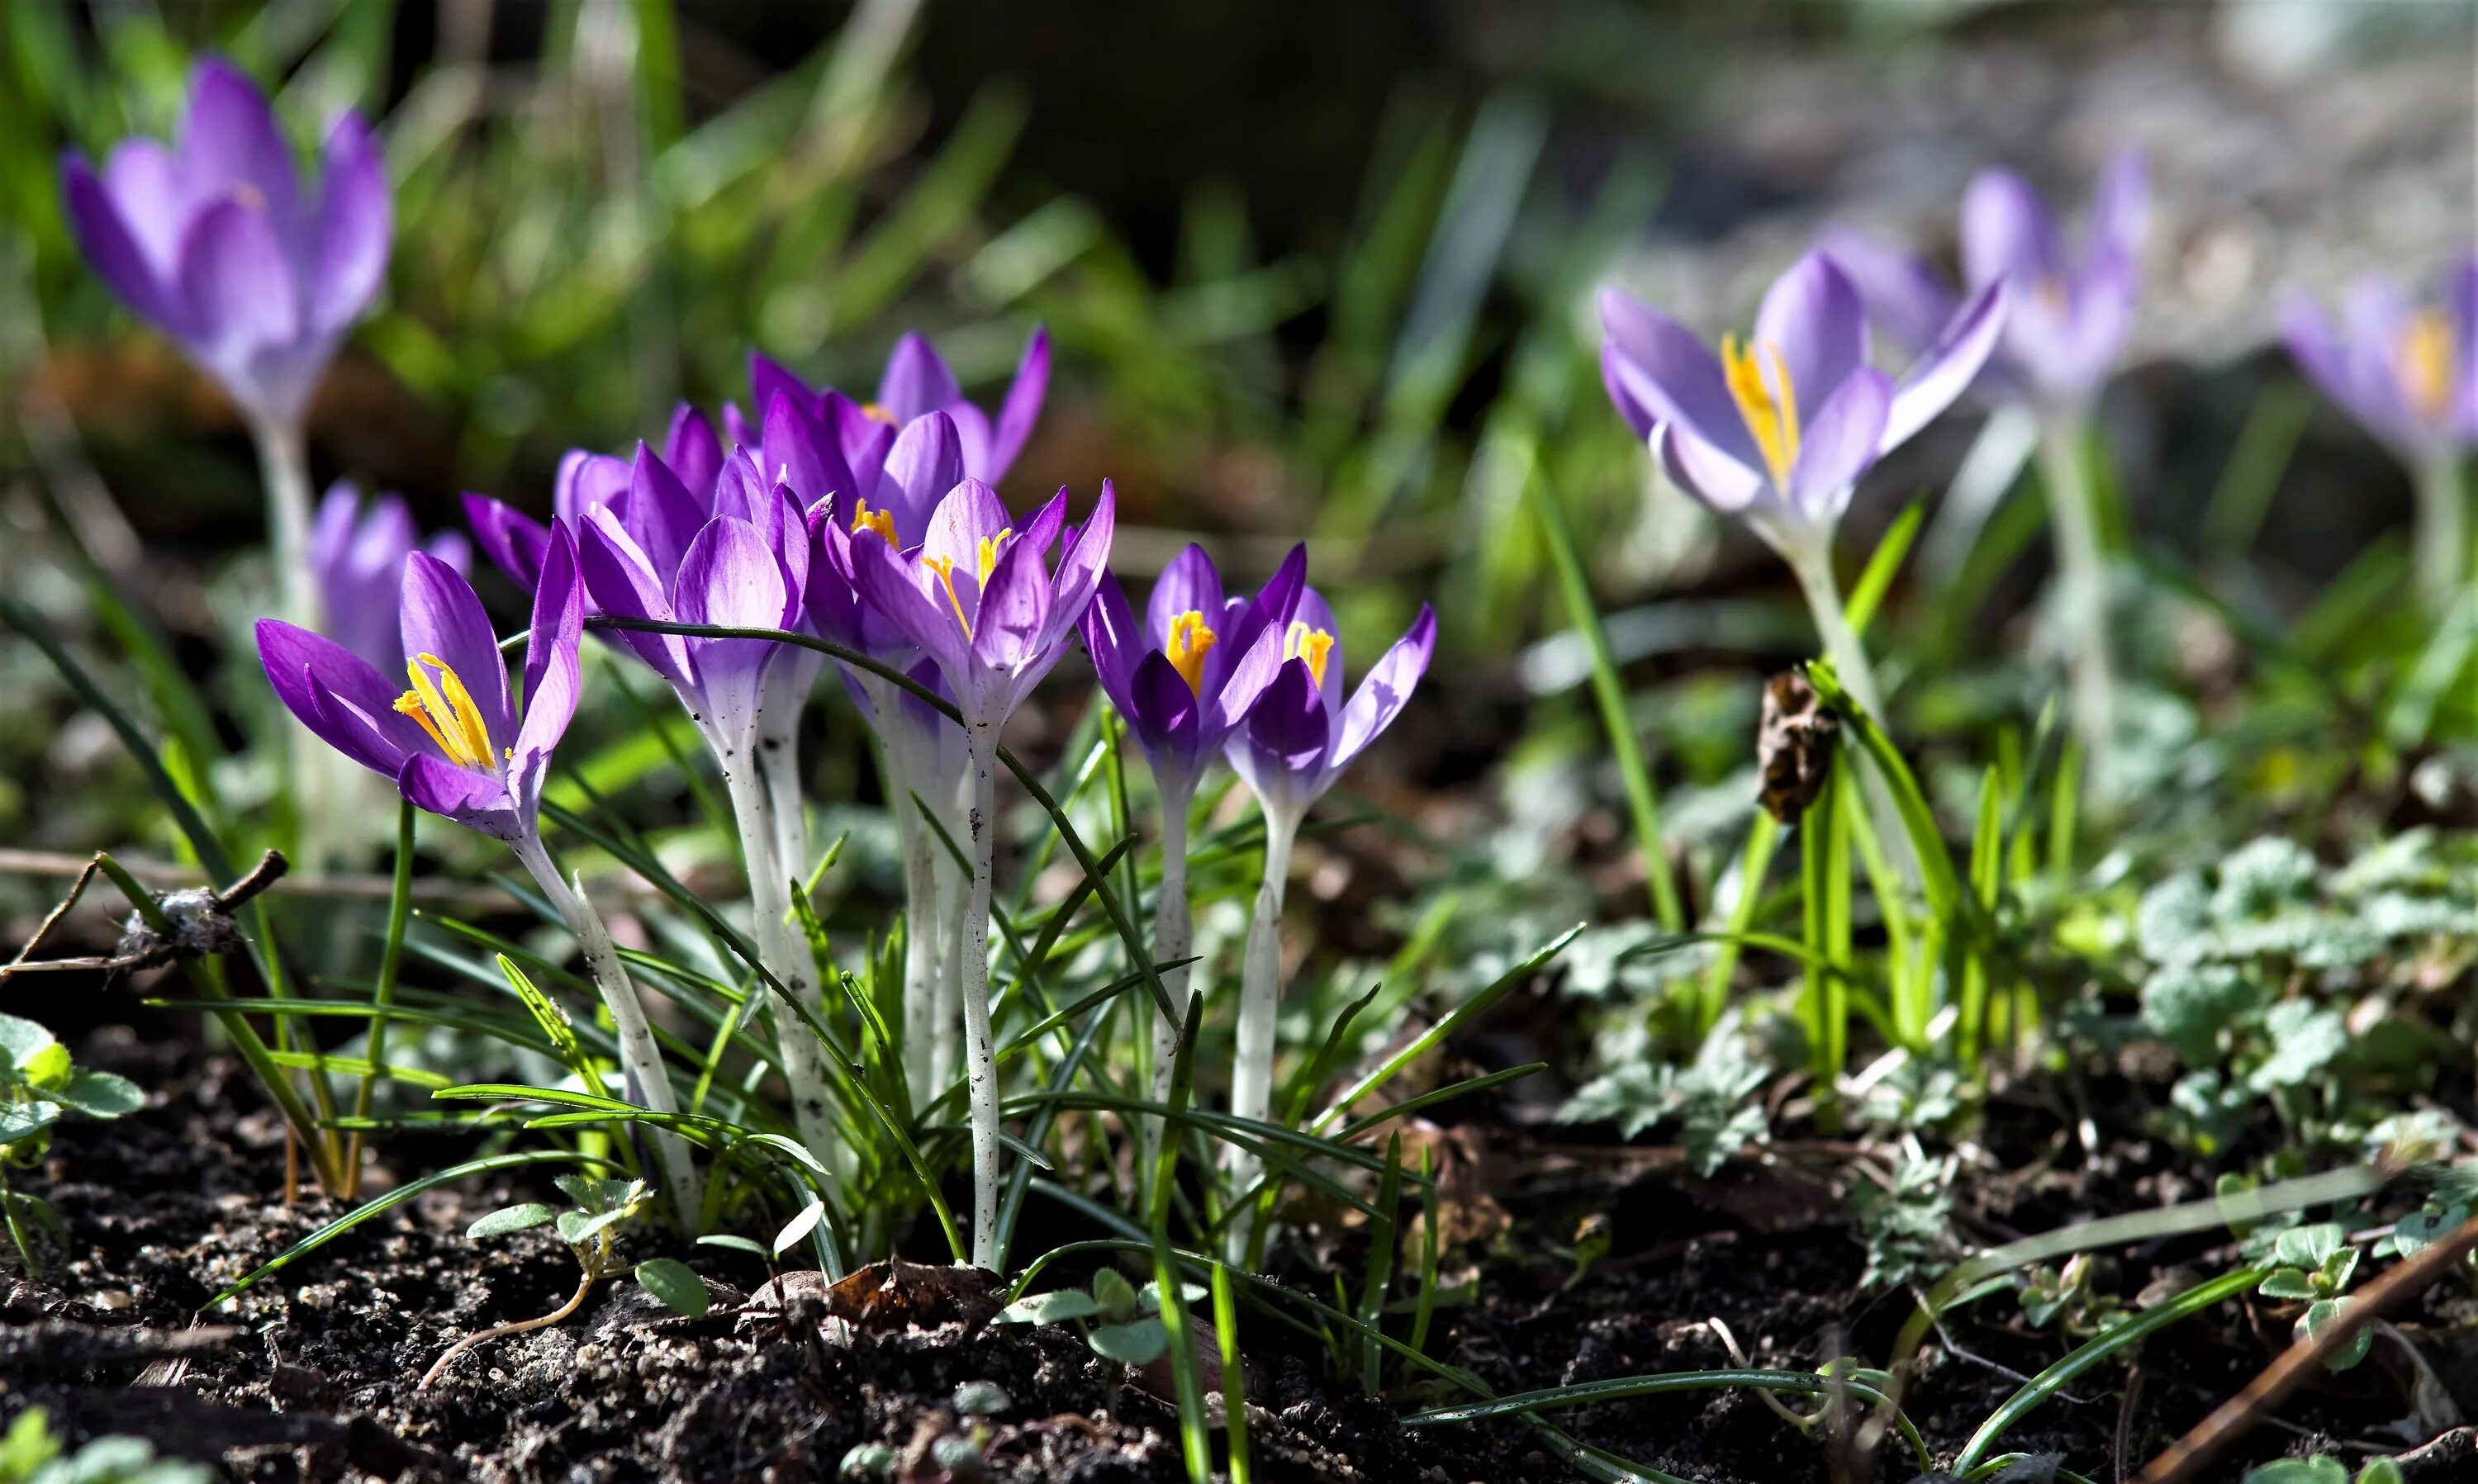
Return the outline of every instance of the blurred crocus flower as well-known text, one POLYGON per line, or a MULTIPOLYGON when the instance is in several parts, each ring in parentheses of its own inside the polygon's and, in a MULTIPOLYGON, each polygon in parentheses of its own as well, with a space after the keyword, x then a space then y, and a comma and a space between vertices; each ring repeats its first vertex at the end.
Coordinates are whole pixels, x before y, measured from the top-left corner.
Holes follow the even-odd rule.
MULTIPOLYGON (((908 331, 890 354, 874 401, 859 402, 831 388, 813 390, 795 374, 760 353, 749 357, 753 401, 771 420, 771 407, 778 395, 833 435, 838 453, 866 487, 894 434, 934 412, 950 416, 958 433, 966 475, 996 486, 1012 466, 1037 420, 1047 393, 1051 356, 1047 329, 1037 327, 1026 343, 1013 379, 994 417, 963 395, 951 368, 923 336, 908 331)), ((725 430, 743 443, 754 440, 736 407, 724 410, 725 430)))
POLYGON ((359 490, 349 481, 338 481, 324 495, 311 529, 307 557, 318 591, 321 631, 383 672, 393 668, 402 659, 398 616, 402 579, 408 557, 419 548, 462 576, 469 574, 470 549, 463 534, 442 531, 422 545, 412 514, 400 495, 382 493, 365 507, 359 490))
MULTIPOLYGON (((2041 197, 2016 172, 1999 168, 1981 172, 1968 187, 1960 209, 1960 250, 1966 289, 1976 294, 2000 282, 2010 290, 2004 332, 1981 387, 1991 403, 2020 403, 2048 414, 2077 415, 2092 400, 2115 365, 2132 328, 2139 299, 2142 256, 2149 213, 2148 176, 2140 153, 2124 149, 2111 158, 2097 181, 2082 245, 2075 251, 2041 197)), ((1923 259, 1857 231, 1836 227, 1825 233, 1821 246, 1856 283, 1874 321, 1910 351, 1923 352, 1937 341, 1960 299, 1923 259)))
POLYGON ((1750 338, 1724 337, 1719 358, 1670 316, 1611 289, 1601 293, 1604 378, 1612 400, 1683 490, 1715 510, 1737 515, 1794 563, 1825 547, 1858 481, 1876 463, 1951 405, 1986 362, 2005 321, 2008 294, 1992 282, 1953 312, 1899 381, 1869 365, 1865 311, 1857 289, 1831 257, 1810 251, 1766 292, 1750 338))
POLYGON ((1105 575, 1083 622, 1083 636, 1105 692, 1129 724, 1165 793, 1186 794, 1250 714, 1282 665, 1285 635, 1304 586, 1305 548, 1297 546, 1254 597, 1225 596, 1219 571, 1201 547, 1190 545, 1168 565, 1151 592, 1141 628, 1116 578, 1105 575))
POLYGON ((266 100, 252 82, 228 63, 210 59, 196 67, 176 146, 138 138, 116 145, 99 175, 75 153, 63 162, 65 214, 89 264, 132 311, 161 328, 261 423, 295 425, 345 332, 367 308, 384 278, 391 248, 392 206, 383 163, 367 124, 348 111, 330 129, 317 177, 303 181, 266 100))
POLYGON ((2303 293, 2292 297, 2283 313, 2283 336, 2298 366, 2322 391, 2390 448, 2414 476, 2419 497, 2416 563, 2420 585, 2432 604, 2441 605, 2460 591, 2474 557, 2463 464, 2478 440, 2478 256, 2467 256, 2452 266, 2443 302, 2416 305, 2394 284, 2372 278, 2355 283, 2343 297, 2337 325, 2303 293))
POLYGON ((2455 264, 2444 302, 2416 306, 2397 284, 2369 278, 2352 285, 2342 300, 2337 324, 2307 295, 2293 295, 2282 314, 2283 338, 2300 369, 2328 396, 2415 470, 2437 458, 2460 456, 2478 443, 2478 255, 2455 264))
POLYGON ((399 684, 345 644, 279 619, 262 619, 255 630, 263 665, 276 694, 306 727, 348 757, 396 781, 403 795, 417 806, 515 845, 521 856, 540 851, 538 814, 547 762, 576 709, 583 611, 575 550, 563 531, 554 537, 535 596, 520 695, 512 695, 494 630, 473 591, 456 567, 425 552, 413 552, 402 563, 398 640, 391 667, 401 666, 407 683, 399 684))

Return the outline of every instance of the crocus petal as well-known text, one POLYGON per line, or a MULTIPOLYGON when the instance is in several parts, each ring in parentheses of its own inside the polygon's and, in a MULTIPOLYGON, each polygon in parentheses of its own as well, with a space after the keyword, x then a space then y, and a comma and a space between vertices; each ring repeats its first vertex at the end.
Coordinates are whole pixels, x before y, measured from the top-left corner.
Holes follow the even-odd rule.
POLYGON ((641 440, 631 466, 631 479, 624 513, 625 526, 659 576, 676 573, 688 547, 709 517, 702 492, 692 492, 661 458, 641 440))
MULTIPOLYGON (((763 353, 751 350, 748 359, 752 409, 767 409, 777 395, 789 396, 797 407, 814 416, 818 415, 821 405, 819 398, 797 376, 763 353)), ((735 439, 745 443, 746 439, 735 439)))
POLYGON ((1616 290, 1605 289, 1600 294, 1599 307, 1607 343, 1620 353, 1615 370, 1628 397, 1664 422, 1679 422, 1741 464, 1756 465, 1760 459, 1717 358, 1691 332, 1667 315, 1616 290))
POLYGON ((901 424, 962 400, 960 390, 950 368, 926 340, 917 332, 906 332, 888 359, 876 401, 901 424))
POLYGON ((1036 327, 1027 342, 991 435, 986 466, 979 476, 994 484, 1001 480, 1016 460, 1030 434, 1044 403, 1050 373, 1050 342, 1045 327, 1036 327))
MULTIPOLYGON (((1093 515, 1075 536, 1049 587, 1051 610, 1044 644, 1055 650, 1081 617, 1106 567, 1115 532, 1115 492, 1111 481, 1104 479, 1093 515)), ((1048 544, 1046 538, 1027 542, 1027 549, 1037 560, 1048 544)), ((1037 516, 1030 534, 1039 539, 1043 522, 1037 516)))
POLYGON ((1754 354, 1767 378, 1772 374, 1769 359, 1777 354, 1800 409, 1814 409, 1829 401, 1851 371, 1866 363, 1867 345, 1864 310, 1856 287, 1828 255, 1811 249, 1778 279, 1765 293, 1754 328, 1754 354))
POLYGON ((2087 251, 2094 260, 2112 258, 2131 264, 2140 263, 2150 215, 2151 193, 2145 159, 2139 150, 2127 145, 2112 154, 2096 181, 2087 231, 2087 251))
POLYGON ((1874 322, 1914 356, 1934 342, 1956 314, 1958 299, 1924 260, 1854 229, 1837 226, 1826 228, 1819 244, 1851 281, 1874 322))
POLYGON ((1139 629, 1123 589, 1115 576, 1105 574, 1079 625, 1094 667, 1106 694, 1122 713, 1129 712, 1133 705, 1131 683, 1135 661, 1149 646, 1149 637, 1139 629))
POLYGON ((481 709, 484 726, 494 753, 513 744, 516 730, 505 667, 489 616, 469 585, 454 569, 422 552, 407 557, 403 575, 400 623, 404 656, 433 655, 453 670, 481 709))
POLYGON ((950 673, 965 662, 964 632, 954 613, 948 608, 943 593, 934 598, 917 577, 918 564, 897 554, 873 529, 864 529, 852 535, 850 549, 854 581, 864 599, 950 673))
POLYGON ((185 170, 176 153, 158 140, 141 137, 125 139, 114 147, 100 175, 106 198, 140 252, 158 283, 169 282, 176 271, 180 242, 200 200, 198 183, 185 170))
POLYGON ((1332 731, 1332 715, 1323 700, 1318 684, 1304 661, 1295 658, 1284 663, 1275 680, 1266 688, 1251 717, 1244 744, 1256 755, 1256 771, 1261 777, 1268 764, 1281 771, 1313 779, 1319 772, 1332 731))
POLYGON ((1157 769, 1166 763, 1182 774, 1195 771, 1201 730, 1200 704, 1185 679, 1160 650, 1146 651, 1131 675, 1129 704, 1124 709, 1157 769))
POLYGON ((257 197, 258 205, 277 222, 289 225, 294 219, 296 184, 291 153, 262 92, 248 77, 220 58, 201 62, 193 72, 186 115, 180 131, 180 154, 184 168, 212 190, 244 187, 257 197))
POLYGON ((1967 187, 1960 213, 1960 237, 1965 281, 1974 290, 2006 278, 2031 284, 2062 272, 2062 254, 2057 227, 2044 202, 2020 175, 2002 168, 1984 171, 1967 187))
POLYGON ((572 450, 563 457, 555 479, 553 515, 574 525, 581 522, 585 512, 596 506, 607 506, 616 513, 625 511, 633 476, 630 461, 581 450, 572 450))
POLYGON ((662 458, 688 490, 696 490, 710 489, 721 471, 723 451, 710 421, 695 406, 683 402, 675 408, 667 434, 662 458))
POLYGON ((994 670, 1018 671, 1035 662, 1045 641, 1052 596, 1042 550, 1027 541, 1009 541, 999 553, 973 616, 972 653, 981 664, 994 670))
MULTIPOLYGON (((607 505, 590 509, 577 529, 579 566, 594 606, 615 616, 675 622, 668 584, 654 574, 649 562, 607 505)), ((685 696, 695 689, 694 672, 682 636, 620 629, 617 637, 685 696)))
POLYGON ((342 564, 355 536, 360 505, 360 491, 350 480, 339 480, 330 486, 321 499, 312 522, 305 554, 313 569, 328 569, 342 564))
POLYGON ((1905 374, 1894 392, 1876 453, 1887 452, 1903 443, 1957 400, 1982 371, 2000 341, 2011 298, 2010 288, 2000 280, 1982 289, 1952 317, 1905 374))
MULTIPOLYGON (((1338 773, 1399 716, 1433 656, 1436 627, 1433 612, 1425 603, 1411 626, 1369 671, 1343 709, 1330 752, 1323 765, 1328 773, 1338 773)), ((1858 380, 1854 376, 1833 400, 1839 401, 1858 380)))
POLYGON ((866 491, 873 508, 891 511, 899 543, 923 539, 939 501, 968 476, 956 423, 946 411, 929 413, 905 424, 883 458, 882 470, 872 490, 866 491))
POLYGON ((898 428, 884 409, 867 409, 837 391, 828 390, 820 404, 820 419, 836 440, 859 489, 873 488, 898 428))
POLYGON ((571 722, 581 690, 579 653, 584 610, 583 588, 575 546, 564 526, 554 534, 534 597, 524 667, 523 713, 514 746, 518 762, 547 756, 571 722))
POLYGON ((995 542, 1014 526, 1013 518, 989 484, 967 477, 949 490, 929 516, 921 545, 921 559, 930 563, 952 562, 958 597, 966 591, 967 578, 976 578, 982 542, 995 542))
POLYGON ((1265 692, 1282 668, 1283 630, 1278 622, 1261 623, 1210 695, 1201 746, 1217 750, 1225 740, 1246 722, 1265 692))
POLYGON ((1712 446, 1681 424, 1665 423, 1656 426, 1651 440, 1651 449, 1672 481, 1686 494, 1711 509, 1728 515, 1745 512, 1765 496, 1770 484, 1765 474, 1712 446))
POLYGON ((519 586, 530 590, 539 579, 542 563, 550 543, 549 529, 497 499, 468 491, 462 496, 467 521, 486 559, 519 586))
POLYGON ((1854 371, 1809 421, 1804 433, 1800 454, 1790 475, 1789 501, 1812 523, 1825 526, 1839 518, 1858 479, 1877 460, 1893 393, 1891 378, 1870 366, 1854 371))
POLYGON ((443 531, 434 535, 420 549, 469 581, 471 570, 472 544, 461 532, 443 531))
POLYGON ((749 450, 745 446, 733 449, 709 486, 712 490, 710 516, 738 518, 764 528, 774 520, 773 484, 762 475, 749 450))
MULTIPOLYGON (((1018 524, 1018 539, 1046 557, 1065 528, 1069 494, 1068 489, 1062 485, 1053 496, 1018 524)), ((1104 494, 1108 494, 1108 486, 1105 480, 1104 494)), ((1071 539, 1076 534, 1069 531, 1071 539)))
POLYGON ((249 353, 263 347, 288 344, 301 335, 301 308, 292 274, 266 212, 228 198, 206 208, 193 219, 181 246, 181 290, 188 304, 193 333, 223 370, 244 364, 249 353))
POLYGON ((856 488, 840 449, 821 420, 791 394, 778 391, 767 401, 762 439, 763 466, 757 470, 767 482, 786 482, 806 506, 836 496, 849 497, 856 488))
POLYGON ((360 317, 383 284, 392 247, 392 208, 383 159, 367 127, 358 113, 348 112, 337 120, 326 140, 316 243, 316 260, 308 287, 310 322, 316 334, 339 334, 360 317))
POLYGON ((328 743, 364 766, 392 778, 406 756, 425 745, 417 725, 393 711, 393 702, 403 688, 391 682, 363 659, 330 639, 278 619, 260 619, 254 630, 264 669, 279 699, 300 721, 328 743), (324 696, 333 696, 345 705, 322 706, 324 696))
POLYGON ((1332 637, 1332 641, 1327 651, 1319 687, 1321 698, 1328 715, 1339 715, 1342 703, 1346 662, 1341 628, 1329 605, 1313 587, 1303 587, 1295 609, 1292 630, 1321 631, 1332 637))
MULTIPOLYGON (((777 628, 791 599, 776 555, 756 526, 738 518, 717 517, 698 532, 682 561, 674 590, 674 605, 682 622, 734 627, 777 628)), ((708 712, 699 719, 719 736, 738 739, 753 728, 759 717, 761 675, 775 647, 771 641, 737 639, 692 639, 688 643, 697 682, 708 712)))
POLYGON ((1168 645, 1174 621, 1183 613, 1199 613, 1209 627, 1220 628, 1225 602, 1221 580, 1214 563, 1201 546, 1190 543, 1165 566, 1150 596, 1145 638, 1150 646, 1160 648, 1168 645))
POLYGON ((475 770, 458 767, 426 753, 407 757, 396 777, 401 794, 417 807, 500 840, 513 843, 523 836, 523 828, 514 797, 496 778, 475 770))
POLYGON ((84 256, 116 295, 134 313, 178 337, 190 334, 186 298, 167 288, 169 253, 164 269, 154 264, 130 222, 85 162, 71 155, 63 162, 64 212, 84 256))
POLYGON ((1659 421, 1659 415, 1631 390, 1631 382, 1638 377, 1613 342, 1604 342, 1599 358, 1605 389, 1612 403, 1639 439, 1647 439, 1659 421))
POLYGON ((2465 440, 2478 437, 2478 256, 2464 256, 2450 270, 2447 293, 2457 350, 2455 374, 2457 391, 2459 433, 2465 440))

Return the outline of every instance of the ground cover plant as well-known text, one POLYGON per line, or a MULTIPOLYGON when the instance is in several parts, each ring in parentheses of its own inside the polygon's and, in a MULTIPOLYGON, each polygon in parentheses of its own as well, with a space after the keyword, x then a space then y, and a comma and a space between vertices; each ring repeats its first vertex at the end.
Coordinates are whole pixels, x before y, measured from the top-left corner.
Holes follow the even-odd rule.
MULTIPOLYGON (((1368 156, 1336 239, 1260 247, 1272 204, 1200 175, 1157 252, 1143 202, 1063 189, 1038 163, 1069 85, 1017 84, 967 17, 891 0, 794 19, 686 4, 93 6, 29 0, 0 15, 0 332, 10 349, 0 560, 0 903, 16 945, 0 968, 0 1475, 27 1478, 1829 1480, 2436 1480, 2478 1468, 2478 557, 2464 473, 2478 434, 2478 262, 2460 241, 2335 295, 2312 274, 2260 287, 2260 350, 2165 353, 2142 335, 2235 260, 2178 212, 2192 166, 2136 117, 2035 166, 1984 152, 1904 231, 1857 210, 1793 216, 1723 283, 1657 266, 1711 162, 1675 119, 1600 137, 1547 101, 1583 75, 1580 20, 1530 17, 1544 71, 1469 101, 1405 88, 1308 131, 1368 156), (2365 530, 2295 509, 2334 486, 2389 513, 2365 530)), ((1809 29, 1882 62, 1985 45, 2181 56, 2197 33, 1998 6, 1988 31, 1848 7, 1737 18, 1719 57, 1809 29)), ((2465 15, 2348 45, 2470 45, 2465 15)))

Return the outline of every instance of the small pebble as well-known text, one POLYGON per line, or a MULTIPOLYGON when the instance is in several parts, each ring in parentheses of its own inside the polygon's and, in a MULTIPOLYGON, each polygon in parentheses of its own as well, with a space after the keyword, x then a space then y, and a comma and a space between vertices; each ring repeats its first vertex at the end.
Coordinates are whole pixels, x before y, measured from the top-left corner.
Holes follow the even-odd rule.
POLYGON ((959 1384, 954 1392, 953 1406, 957 1412, 966 1416, 999 1416, 1011 1409, 1013 1402, 1008 1393, 995 1382, 984 1380, 974 1380, 959 1384))

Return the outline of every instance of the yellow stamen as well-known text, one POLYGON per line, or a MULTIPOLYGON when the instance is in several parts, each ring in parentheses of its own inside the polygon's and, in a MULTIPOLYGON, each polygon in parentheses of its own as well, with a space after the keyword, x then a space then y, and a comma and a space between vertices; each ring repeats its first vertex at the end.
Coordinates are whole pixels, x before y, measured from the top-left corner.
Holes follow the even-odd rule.
POLYGON ((1335 641, 1331 633, 1323 629, 1311 629, 1304 620, 1294 620, 1285 634, 1284 657, 1304 659, 1314 681, 1321 687, 1324 682, 1329 655, 1335 641))
POLYGON ((393 709, 417 721, 451 762, 468 768, 489 768, 490 741, 477 704, 464 682, 445 662, 427 652, 406 662, 412 688, 396 699, 393 709), (438 670, 436 682, 424 667, 438 670))
POLYGON ((2447 410, 2452 392, 2457 346, 2453 327, 2443 313, 2431 308, 2418 312, 2403 330, 2395 352, 2403 389, 2414 409, 2423 417, 2438 418, 2447 410))
POLYGON ((898 544, 891 511, 883 508, 872 511, 865 498, 856 502, 856 512, 849 530, 855 534, 865 528, 876 531, 891 547, 898 544))
MULTIPOLYGON (((922 560, 935 571, 944 587, 953 611, 969 641, 973 635, 973 623, 966 615, 952 581, 953 562, 951 558, 924 556, 922 560)), ((977 583, 985 586, 996 565, 1003 542, 1012 536, 1012 528, 1006 528, 993 538, 981 538, 977 544, 977 583)))
POLYGON ((1742 345, 1735 336, 1724 336, 1721 347, 1727 384, 1776 483, 1785 485, 1799 454, 1800 427, 1795 390, 1786 367, 1777 348, 1769 344, 1752 347, 1742 345), (1757 361, 1758 351, 1770 360, 1771 376, 1768 380, 1757 361))
POLYGON ((890 425, 896 425, 898 421, 897 417, 881 404, 872 401, 862 405, 861 410, 864 415, 872 420, 890 425))
POLYGON ((1191 610, 1176 616, 1172 620, 1166 647, 1166 657, 1189 686, 1192 693, 1201 693, 1201 675, 1206 657, 1217 641, 1217 636, 1205 622, 1202 613, 1191 610))

